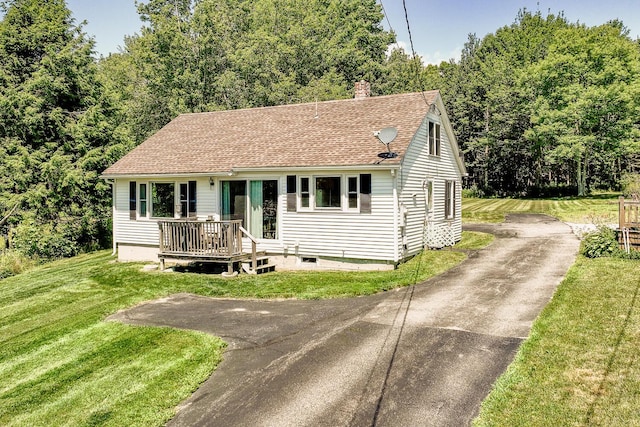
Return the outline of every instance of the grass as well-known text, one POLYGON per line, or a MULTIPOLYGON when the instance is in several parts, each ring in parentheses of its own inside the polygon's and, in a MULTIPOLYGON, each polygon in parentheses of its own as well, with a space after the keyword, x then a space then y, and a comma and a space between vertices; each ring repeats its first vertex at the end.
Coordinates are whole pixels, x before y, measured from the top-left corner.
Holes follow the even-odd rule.
POLYGON ((514 362, 497 382, 488 398, 483 403, 479 417, 474 422, 474 426, 540 426, 544 425, 575 426, 589 425, 640 426, 640 366, 638 362, 640 343, 640 284, 637 261, 608 258, 589 259, 580 257, 558 289, 554 297, 534 324, 529 338, 521 347, 514 362))
MULTIPOLYGON (((590 259, 579 257, 547 306, 533 325, 529 338, 524 342, 510 367, 497 381, 487 399, 483 402, 479 416, 474 421, 474 426, 581 426, 585 425, 640 426, 640 367, 637 362, 640 343, 640 328, 638 262, 613 258, 590 259)), ((465 222, 500 222, 511 212, 548 214, 566 222, 602 224, 617 222, 617 201, 615 195, 602 195, 596 197, 540 200, 526 199, 464 199, 463 218, 465 222)))
POLYGON ((102 321, 105 316, 119 309, 168 292, 170 287, 144 281, 137 271, 137 266, 110 263, 111 257, 105 252, 52 263, 0 282, 0 424, 5 426, 18 425, 40 426, 67 425, 159 425, 171 417, 176 405, 198 387, 220 360, 224 344, 220 339, 200 333, 158 328, 136 327, 102 321))
POLYGON ((503 222, 507 213, 540 213, 553 216, 565 222, 584 223, 618 223, 618 203, 616 194, 603 194, 598 196, 576 198, 536 199, 492 199, 464 198, 462 216, 464 222, 503 222))
MULTIPOLYGON (((216 274, 141 272, 142 263, 115 263, 107 251, 41 265, 19 275, 0 280, 0 426, 52 426, 56 425, 149 426, 161 425, 174 415, 175 407, 195 390, 211 373, 220 361, 225 344, 219 339, 202 333, 151 327, 138 327, 103 321, 108 315, 141 302, 179 292, 191 292, 210 296, 252 298, 329 298, 371 294, 400 286, 405 286, 438 274, 461 262, 466 255, 458 250, 427 251, 392 271, 374 272, 282 272, 259 276, 242 275, 232 279, 222 279, 216 274)), ((481 233, 464 233, 463 245, 478 247, 484 244, 481 233)))
POLYGON ((467 231, 463 231, 463 237, 460 242, 457 243, 455 247, 456 249, 465 250, 477 250, 485 247, 492 243, 496 236, 487 233, 467 231))

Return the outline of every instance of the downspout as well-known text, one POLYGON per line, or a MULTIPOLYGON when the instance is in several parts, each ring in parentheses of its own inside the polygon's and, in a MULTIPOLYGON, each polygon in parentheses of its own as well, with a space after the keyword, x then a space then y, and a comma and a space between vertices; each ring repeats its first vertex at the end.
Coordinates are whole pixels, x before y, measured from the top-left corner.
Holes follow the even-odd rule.
POLYGON ((395 169, 391 170, 392 181, 393 203, 393 235, 394 257, 394 262, 396 265, 399 261, 399 237, 399 203, 397 189, 397 174, 395 169))
POLYGON ((116 188, 115 181, 110 179, 105 179, 106 182, 111 185, 112 189, 112 252, 111 256, 115 256, 117 252, 117 247, 115 231, 116 209, 116 188))

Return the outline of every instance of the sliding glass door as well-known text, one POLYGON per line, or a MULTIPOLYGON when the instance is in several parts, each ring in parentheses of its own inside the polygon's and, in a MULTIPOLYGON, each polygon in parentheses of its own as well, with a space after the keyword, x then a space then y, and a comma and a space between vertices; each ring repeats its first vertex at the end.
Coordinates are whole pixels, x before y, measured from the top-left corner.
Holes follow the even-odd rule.
POLYGON ((222 220, 242 220, 243 227, 246 226, 245 215, 246 217, 246 203, 247 199, 246 186, 246 181, 221 181, 222 197, 222 203, 221 216, 222 220))
POLYGON ((248 193, 247 189, 247 181, 221 181, 222 201, 222 220, 228 220, 239 219, 243 221, 243 225, 255 238, 272 239, 277 239, 277 210, 278 180, 254 180, 248 182, 248 193))

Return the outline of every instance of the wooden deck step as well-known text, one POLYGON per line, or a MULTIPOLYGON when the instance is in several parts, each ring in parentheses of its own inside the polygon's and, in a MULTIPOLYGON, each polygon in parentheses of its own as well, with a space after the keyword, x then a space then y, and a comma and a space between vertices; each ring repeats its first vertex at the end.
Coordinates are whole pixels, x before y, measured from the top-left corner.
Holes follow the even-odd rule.
POLYGON ((242 270, 249 274, 261 274, 269 272, 275 271, 275 265, 269 263, 269 257, 265 255, 256 258, 256 262, 257 266, 255 272, 252 268, 252 263, 251 259, 246 259, 242 261, 242 270))

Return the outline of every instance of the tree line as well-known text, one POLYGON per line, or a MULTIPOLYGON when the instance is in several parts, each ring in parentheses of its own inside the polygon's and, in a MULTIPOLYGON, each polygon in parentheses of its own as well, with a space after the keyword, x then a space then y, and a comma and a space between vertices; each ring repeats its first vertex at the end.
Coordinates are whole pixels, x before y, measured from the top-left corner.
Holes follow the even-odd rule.
POLYGON ((267 106, 353 97, 353 83, 362 79, 371 82, 372 96, 440 88, 470 173, 467 184, 480 194, 531 195, 557 188, 583 195, 595 187, 616 188, 625 173, 635 171, 638 148, 639 44, 630 38, 622 22, 614 21, 595 27, 569 22, 564 16, 521 11, 512 23, 481 39, 470 34, 460 59, 427 66, 394 44, 395 34, 384 29, 382 7, 374 0, 151 0, 136 4, 143 24, 139 32, 125 38, 121 52, 96 59, 94 41, 73 18, 64 0, 6 0, 1 2, 0 48, 0 235, 9 236, 12 247, 26 254, 47 258, 73 255, 81 251, 110 245, 111 187, 99 178, 100 172, 180 113, 267 106))

